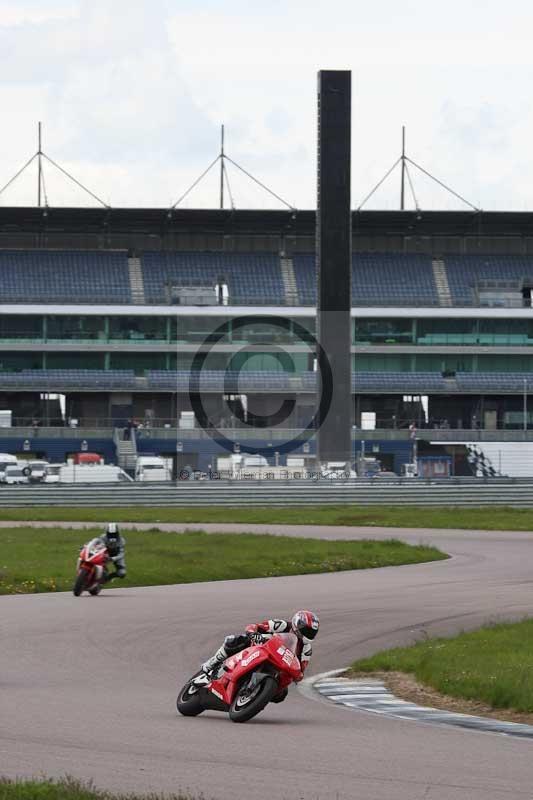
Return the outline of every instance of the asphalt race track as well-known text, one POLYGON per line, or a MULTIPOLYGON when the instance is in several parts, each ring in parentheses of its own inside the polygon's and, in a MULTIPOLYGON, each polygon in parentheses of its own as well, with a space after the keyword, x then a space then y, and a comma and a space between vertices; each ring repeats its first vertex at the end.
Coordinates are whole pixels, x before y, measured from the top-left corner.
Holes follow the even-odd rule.
MULTIPOLYGON (((245 726, 231 723, 225 715, 208 712, 195 719, 179 717, 174 710, 177 690, 203 658, 211 654, 224 635, 266 615, 285 616, 298 607, 312 607, 320 613, 322 626, 311 667, 314 673, 335 669, 384 647, 408 643, 426 633, 433 635, 457 632, 492 619, 512 619, 533 614, 533 533, 515 533, 336 528, 298 528, 254 525, 257 530, 341 538, 397 536, 409 542, 434 542, 454 557, 450 560, 422 565, 333 574, 107 591, 100 598, 74 598, 70 593, 0 597, 0 775, 17 776, 71 774, 110 789, 169 792, 187 788, 208 798, 339 800, 504 800, 533 797, 533 743, 501 736, 439 727, 355 712, 320 699, 310 700, 294 688, 285 703, 271 707, 245 726)), ((252 526, 219 526, 215 529, 250 530, 252 526)))

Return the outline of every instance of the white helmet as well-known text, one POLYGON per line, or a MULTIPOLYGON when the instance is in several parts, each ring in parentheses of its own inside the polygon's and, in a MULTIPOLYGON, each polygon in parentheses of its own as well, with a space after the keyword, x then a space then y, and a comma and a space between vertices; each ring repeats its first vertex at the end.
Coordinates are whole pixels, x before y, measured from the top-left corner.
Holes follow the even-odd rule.
POLYGON ((106 527, 105 539, 109 542, 119 542, 120 536, 119 529, 117 523, 113 522, 109 522, 106 527))

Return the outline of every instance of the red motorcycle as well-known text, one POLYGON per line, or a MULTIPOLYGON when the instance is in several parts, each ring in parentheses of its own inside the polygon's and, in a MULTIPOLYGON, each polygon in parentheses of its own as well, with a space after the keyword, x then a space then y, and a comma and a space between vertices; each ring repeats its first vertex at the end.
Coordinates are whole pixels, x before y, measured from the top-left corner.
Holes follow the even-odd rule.
POLYGON ((177 699, 177 710, 184 716, 196 716, 206 710, 227 711, 231 720, 235 722, 246 722, 262 711, 269 702, 279 703, 283 701, 291 684, 302 679, 303 674, 299 660, 295 654, 297 640, 295 634, 276 634, 265 642, 251 646, 225 660, 212 677, 201 671, 195 674, 181 690, 177 699))
POLYGON ((77 564, 77 573, 73 589, 73 594, 78 597, 86 590, 92 595, 98 595, 101 591, 103 580, 105 573, 105 565, 109 557, 108 551, 102 539, 98 538, 94 538, 84 545, 81 549, 77 564))

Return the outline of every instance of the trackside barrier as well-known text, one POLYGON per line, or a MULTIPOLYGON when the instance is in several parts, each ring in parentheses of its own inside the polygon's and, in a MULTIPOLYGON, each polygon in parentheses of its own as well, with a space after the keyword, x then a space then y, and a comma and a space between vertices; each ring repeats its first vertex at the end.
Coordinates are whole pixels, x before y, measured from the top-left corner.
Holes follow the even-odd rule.
POLYGON ((232 482, 228 481, 186 481, 169 484, 70 485, 66 486, 0 486, 0 508, 12 507, 29 508, 41 506, 95 507, 134 506, 160 507, 165 506, 229 506, 244 507, 265 506, 356 505, 408 505, 473 507, 488 506, 533 507, 533 479, 511 479, 420 482, 416 480, 378 481, 287 482, 277 481, 232 482))

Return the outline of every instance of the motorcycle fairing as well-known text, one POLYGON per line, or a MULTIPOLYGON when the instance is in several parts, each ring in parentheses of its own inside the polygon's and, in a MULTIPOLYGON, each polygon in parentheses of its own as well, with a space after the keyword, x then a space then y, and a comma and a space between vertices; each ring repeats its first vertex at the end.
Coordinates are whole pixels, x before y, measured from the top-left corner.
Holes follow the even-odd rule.
POLYGON ((211 682, 208 690, 224 701, 229 707, 232 703, 239 687, 246 675, 253 672, 251 679, 255 685, 269 675, 274 675, 278 682, 280 690, 287 687, 301 676, 301 666, 298 658, 283 642, 279 636, 275 635, 264 643, 247 648, 235 655, 231 656, 224 662, 222 675, 211 682))
POLYGON ((77 570, 84 570, 87 574, 87 588, 89 589, 94 587, 102 580, 104 572, 104 564, 107 559, 107 549, 102 539, 98 537, 91 540, 82 547, 77 563, 77 570))

